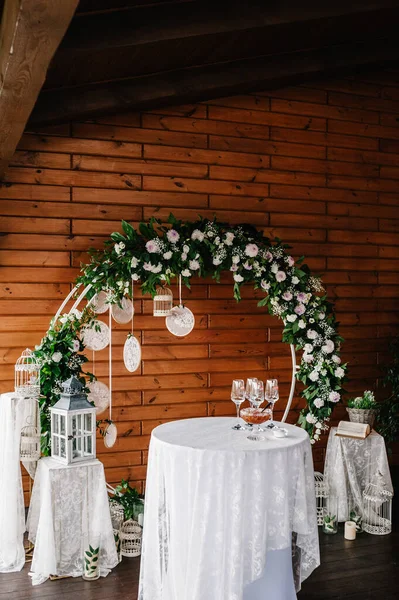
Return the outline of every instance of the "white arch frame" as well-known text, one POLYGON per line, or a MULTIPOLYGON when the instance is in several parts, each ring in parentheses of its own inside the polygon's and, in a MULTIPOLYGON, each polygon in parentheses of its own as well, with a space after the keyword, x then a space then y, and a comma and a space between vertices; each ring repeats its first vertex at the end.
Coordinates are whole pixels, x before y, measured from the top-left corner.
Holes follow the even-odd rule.
MULTIPOLYGON (((296 382, 296 374, 299 367, 296 361, 295 345, 290 344, 292 363, 292 373, 290 391, 286 406, 281 422, 285 422, 288 416, 294 395, 296 382)), ((60 306, 55 316, 54 321, 56 322, 62 311, 68 302, 79 289, 81 286, 81 283, 72 289, 60 306)), ((83 290, 73 305, 68 314, 71 314, 75 310, 76 310, 80 303, 86 296, 89 291, 92 287, 92 284, 88 284, 83 290)), ((88 305, 92 302, 93 298, 89 301, 88 305)))

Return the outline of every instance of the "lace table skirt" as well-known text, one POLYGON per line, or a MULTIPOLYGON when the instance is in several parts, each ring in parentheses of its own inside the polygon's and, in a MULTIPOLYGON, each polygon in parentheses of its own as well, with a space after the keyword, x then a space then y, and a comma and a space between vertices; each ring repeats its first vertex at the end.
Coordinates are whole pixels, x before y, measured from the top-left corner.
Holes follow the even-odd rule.
POLYGON ((201 418, 164 424, 154 429, 151 440, 148 467, 139 596, 139 600, 242 600, 245 587, 261 577, 265 570, 266 556, 269 551, 291 548, 292 534, 296 534, 296 548, 300 561, 299 580, 303 581, 319 564, 319 551, 312 454, 308 435, 297 427, 286 425, 289 432, 288 438, 276 439, 269 430, 265 433, 266 441, 255 442, 247 439, 247 432, 230 429, 236 420, 231 418, 201 418))

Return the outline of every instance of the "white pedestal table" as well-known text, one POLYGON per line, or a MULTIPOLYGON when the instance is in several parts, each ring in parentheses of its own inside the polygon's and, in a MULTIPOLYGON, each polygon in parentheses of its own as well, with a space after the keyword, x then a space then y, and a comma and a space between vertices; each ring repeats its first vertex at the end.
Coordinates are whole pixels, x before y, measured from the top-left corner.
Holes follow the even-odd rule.
POLYGON ((98 459, 66 466, 51 458, 42 458, 38 464, 29 512, 27 526, 30 541, 35 545, 31 569, 32 583, 36 585, 44 582, 51 575, 80 577, 84 572, 84 553, 91 546, 95 548, 100 547, 98 563, 100 575, 105 576, 118 564, 118 560, 111 520, 103 465, 98 459))
MULTIPOLYGON (((28 424, 27 419, 36 413, 36 401, 32 398, 24 398, 13 392, 0 395, 0 425, 1 429, 0 444, 0 573, 19 571, 23 568, 25 561, 25 552, 23 542, 23 538, 25 530, 25 512, 20 463, 20 441, 21 429, 28 424)), ((25 465, 32 477, 34 474, 36 462, 25 465)))
POLYGON ((269 429, 264 433, 265 441, 247 440, 248 432, 232 430, 237 419, 227 417, 190 419, 163 424, 152 432, 148 466, 139 593, 139 600, 291 600, 296 597, 293 580, 291 553, 293 533, 296 539, 296 553, 300 559, 297 572, 299 585, 320 564, 312 454, 308 434, 298 427, 287 425, 288 437, 277 440, 269 429))

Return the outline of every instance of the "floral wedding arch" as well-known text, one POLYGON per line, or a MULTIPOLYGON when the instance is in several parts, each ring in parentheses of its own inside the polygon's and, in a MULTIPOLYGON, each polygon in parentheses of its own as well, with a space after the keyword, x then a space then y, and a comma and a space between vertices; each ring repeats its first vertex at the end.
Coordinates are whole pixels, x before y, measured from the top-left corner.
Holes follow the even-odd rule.
MULTIPOLYGON (((131 295, 132 282, 140 282, 142 291, 155 296, 157 285, 168 284, 179 275, 188 288, 194 276, 205 277, 210 275, 218 282, 223 271, 231 272, 234 298, 239 302, 241 284, 249 283, 266 294, 257 304, 268 308, 269 313, 280 318, 284 325, 282 340, 303 353, 295 377, 306 386, 302 393, 307 405, 301 412, 298 423, 307 430, 313 443, 318 440, 322 431, 328 429, 327 423, 336 403, 340 401, 342 382, 345 376, 346 365, 341 365, 339 352, 342 339, 339 334, 332 304, 327 300, 320 278, 311 274, 302 257, 296 262, 288 252, 289 247, 276 238, 272 241, 250 225, 231 225, 200 218, 194 222, 183 222, 170 215, 167 225, 155 218, 146 223, 140 223, 138 232, 128 222, 122 221, 123 233, 112 233, 103 250, 90 250, 91 262, 83 266, 76 283, 84 289, 75 304, 85 295, 89 299, 105 289, 109 304, 120 304, 123 298, 131 295)), ((93 323, 94 315, 89 304, 82 314, 73 309, 69 315, 56 315, 36 351, 42 362, 41 385, 43 396, 41 401, 43 450, 48 451, 49 407, 57 401, 61 382, 72 374, 79 375, 83 383, 94 375, 84 372, 83 367, 88 360, 83 352, 85 348, 81 331, 93 323)))

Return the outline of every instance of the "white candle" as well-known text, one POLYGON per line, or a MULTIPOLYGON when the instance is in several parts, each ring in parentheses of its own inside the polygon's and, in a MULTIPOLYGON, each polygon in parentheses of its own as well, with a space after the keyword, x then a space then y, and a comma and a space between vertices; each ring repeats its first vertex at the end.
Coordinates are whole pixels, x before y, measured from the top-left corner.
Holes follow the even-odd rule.
POLYGON ((138 516, 138 524, 141 526, 143 526, 144 518, 144 514, 142 513, 141 512, 138 516))
POLYGON ((356 539, 356 523, 352 521, 346 521, 345 523, 344 538, 348 540, 352 540, 356 539))

